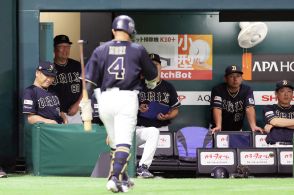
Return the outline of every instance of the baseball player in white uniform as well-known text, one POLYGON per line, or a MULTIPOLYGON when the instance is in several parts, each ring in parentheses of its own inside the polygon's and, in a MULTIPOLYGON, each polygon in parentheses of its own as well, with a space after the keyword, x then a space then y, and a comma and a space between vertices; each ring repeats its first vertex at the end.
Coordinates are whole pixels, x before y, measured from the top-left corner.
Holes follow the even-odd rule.
POLYGON ((106 128, 113 154, 111 169, 111 173, 108 179, 107 185, 107 189, 113 192, 126 192, 131 185, 125 172, 132 142, 133 136, 137 122, 138 105, 138 93, 141 88, 141 84, 140 75, 144 76, 149 87, 155 87, 156 84, 157 70, 149 57, 147 52, 143 46, 136 43, 132 43, 131 39, 135 32, 135 24, 132 18, 126 15, 122 15, 115 18, 112 25, 112 31, 114 36, 113 40, 109 41, 98 47, 94 51, 86 66, 86 74, 88 94, 93 94, 94 88, 100 87, 101 94, 98 100, 99 104, 99 111, 100 117, 106 128))

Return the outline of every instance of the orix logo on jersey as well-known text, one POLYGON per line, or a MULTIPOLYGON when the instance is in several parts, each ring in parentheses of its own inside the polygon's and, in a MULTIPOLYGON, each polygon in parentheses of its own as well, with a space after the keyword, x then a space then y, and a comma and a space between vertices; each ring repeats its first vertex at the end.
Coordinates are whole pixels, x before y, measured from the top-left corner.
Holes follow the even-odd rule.
POLYGON ((285 80, 291 80, 293 79, 294 67, 294 55, 288 54, 260 54, 244 53, 242 56, 242 64, 243 78, 244 80, 267 81, 274 81, 287 79, 285 80))
POLYGON ((60 105, 59 100, 57 96, 46 96, 44 99, 43 97, 38 99, 38 107, 40 108, 51 107, 60 105))
POLYGON ((66 73, 68 74, 62 73, 55 77, 55 79, 53 85, 55 85, 59 83, 65 84, 68 83, 77 82, 79 83, 80 81, 79 76, 80 76, 79 72, 74 72, 70 73, 66 73))
POLYGON ((293 119, 294 117, 294 112, 282 112, 278 110, 277 110, 274 112, 276 113, 274 114, 280 118, 284 118, 293 119))
POLYGON ((54 81, 52 85, 57 85, 59 83, 64 84, 71 83, 70 88, 70 89, 73 94, 78 93, 81 91, 80 80, 79 76, 79 72, 70 72, 68 73, 62 73, 56 76, 54 81))
POLYGON ((140 95, 140 102, 144 102, 146 101, 150 102, 155 101, 167 104, 169 104, 169 100, 170 94, 166 92, 158 92, 148 91, 147 93, 143 92, 140 92, 139 97, 140 95))

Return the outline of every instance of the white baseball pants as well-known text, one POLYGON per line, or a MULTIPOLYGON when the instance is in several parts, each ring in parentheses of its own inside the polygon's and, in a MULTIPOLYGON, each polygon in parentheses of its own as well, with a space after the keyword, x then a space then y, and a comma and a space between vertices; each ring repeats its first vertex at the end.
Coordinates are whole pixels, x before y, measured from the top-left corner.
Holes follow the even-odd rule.
POLYGON ((137 146, 139 146, 145 143, 145 144, 141 159, 140 158, 139 166, 141 166, 143 164, 147 165, 148 167, 151 165, 155 152, 156 151, 159 139, 159 129, 154 127, 137 127, 136 130, 136 142, 137 146))
POLYGON ((132 140, 133 136, 136 126, 137 121, 138 105, 138 91, 119 90, 118 88, 111 88, 101 93, 100 97, 98 98, 99 106, 99 112, 100 118, 104 124, 109 138, 110 143, 110 147, 115 148, 117 144, 127 144, 132 145, 132 140))

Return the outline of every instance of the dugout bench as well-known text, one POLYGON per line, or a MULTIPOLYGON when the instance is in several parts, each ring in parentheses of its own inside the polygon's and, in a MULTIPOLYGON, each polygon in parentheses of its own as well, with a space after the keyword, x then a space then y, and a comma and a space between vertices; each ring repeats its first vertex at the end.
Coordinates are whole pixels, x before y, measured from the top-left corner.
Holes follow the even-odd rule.
POLYGON ((229 132, 223 131, 214 135, 214 148, 208 149, 198 148, 198 159, 197 170, 199 174, 210 174, 215 167, 225 167, 229 173, 235 173, 238 166, 247 166, 251 175, 289 175, 293 173, 293 143, 283 143, 274 145, 270 145, 265 142, 266 134, 262 134, 258 132, 242 131, 229 132))
MULTIPOLYGON (((195 175, 200 174, 210 174, 213 169, 218 166, 226 168, 229 173, 235 173, 238 165, 247 166, 251 174, 256 175, 289 175, 293 173, 293 145, 270 145, 265 142, 266 135, 258 132, 244 131, 231 131, 229 132, 224 131, 216 133, 213 139, 213 148, 195 148, 197 160, 196 162, 183 160, 179 157, 177 149, 177 141, 175 132, 161 132, 161 136, 165 139, 161 139, 153 161, 149 169, 153 172, 180 171, 194 171, 195 175)), ((137 150, 138 160, 140 160, 140 156, 142 153, 142 147, 138 147, 137 150)))

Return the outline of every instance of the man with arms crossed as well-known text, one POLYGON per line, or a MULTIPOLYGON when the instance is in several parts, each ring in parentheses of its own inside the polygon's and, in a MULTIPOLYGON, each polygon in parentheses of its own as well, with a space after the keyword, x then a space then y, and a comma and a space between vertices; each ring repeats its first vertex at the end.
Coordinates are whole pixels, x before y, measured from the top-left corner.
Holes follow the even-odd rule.
POLYGON ((293 99, 293 86, 289 80, 283 80, 276 83, 275 93, 278 101, 277 104, 269 105, 265 106, 263 111, 264 115, 263 116, 266 123, 264 130, 268 133, 266 138, 266 142, 270 144, 275 144, 278 142, 283 142, 283 144, 292 145, 292 142, 294 130, 294 107, 290 104, 293 99))

